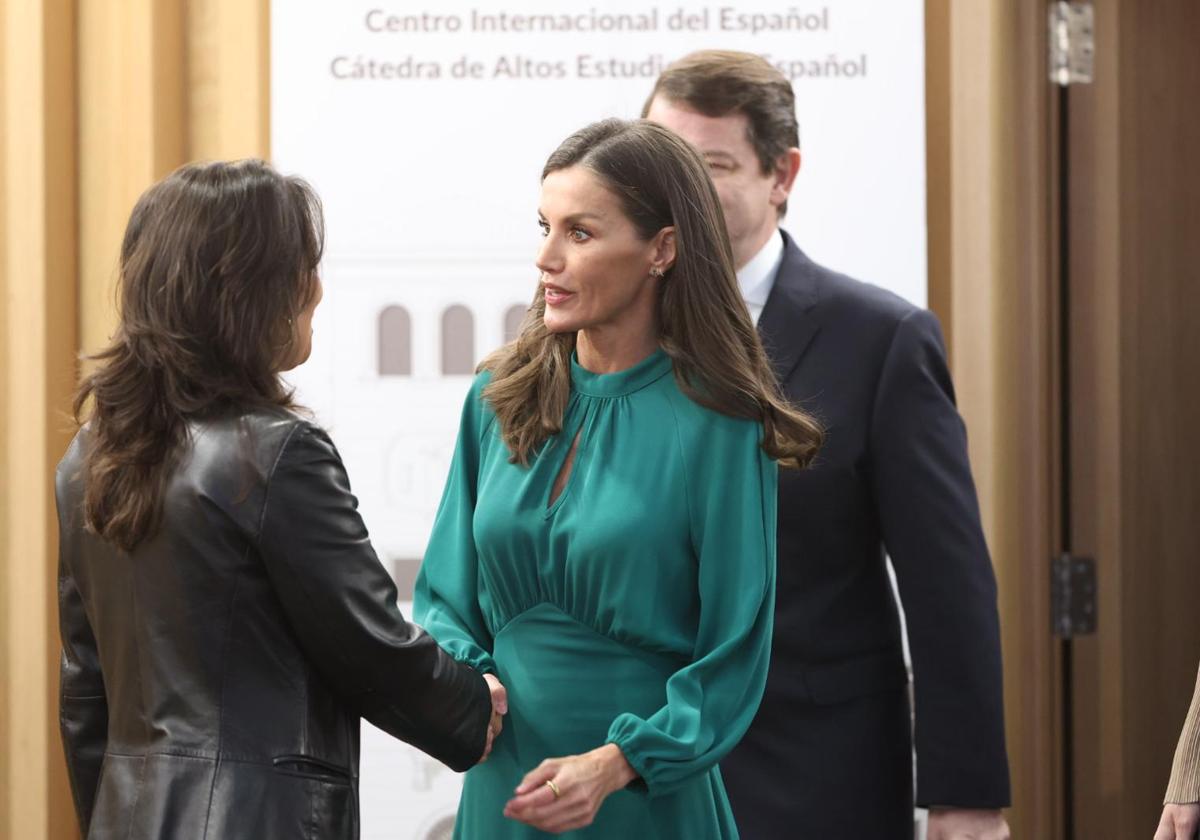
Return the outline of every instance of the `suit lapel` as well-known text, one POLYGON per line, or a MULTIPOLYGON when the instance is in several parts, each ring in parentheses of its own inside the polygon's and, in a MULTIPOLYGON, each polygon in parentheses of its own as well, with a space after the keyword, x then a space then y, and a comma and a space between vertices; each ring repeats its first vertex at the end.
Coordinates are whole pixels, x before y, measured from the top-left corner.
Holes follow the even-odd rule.
POLYGON ((779 382, 786 381, 819 329, 820 324, 816 311, 820 296, 819 278, 814 265, 800 250, 788 234, 783 231, 784 253, 776 279, 759 320, 758 331, 779 382))

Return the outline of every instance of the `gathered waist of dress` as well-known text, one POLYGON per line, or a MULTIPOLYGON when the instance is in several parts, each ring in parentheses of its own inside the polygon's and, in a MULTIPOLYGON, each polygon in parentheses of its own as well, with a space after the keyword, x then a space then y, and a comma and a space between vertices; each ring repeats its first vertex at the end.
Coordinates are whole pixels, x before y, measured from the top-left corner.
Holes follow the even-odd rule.
POLYGON ((627 645, 599 633, 548 603, 524 612, 505 625, 495 637, 493 653, 498 677, 507 686, 510 712, 504 738, 505 747, 520 751, 519 760, 531 766, 546 757, 584 751, 604 744, 614 720, 624 713, 647 719, 666 704, 668 680, 685 664, 679 657, 627 645))
POLYGON ((533 606, 515 615, 494 632, 493 637, 498 648, 513 646, 530 651, 536 650, 545 661, 554 661, 561 657, 573 658, 584 652, 603 661, 611 657, 622 661, 631 658, 642 663, 653 672, 664 677, 669 676, 688 664, 689 658, 674 651, 656 650, 633 639, 624 638, 605 632, 577 618, 548 600, 533 606))

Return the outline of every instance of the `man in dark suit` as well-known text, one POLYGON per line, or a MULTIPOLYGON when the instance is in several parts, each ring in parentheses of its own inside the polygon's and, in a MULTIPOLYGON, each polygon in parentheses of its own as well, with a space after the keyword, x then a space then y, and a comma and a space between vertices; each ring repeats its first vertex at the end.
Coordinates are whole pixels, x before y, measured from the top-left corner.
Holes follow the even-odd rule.
POLYGON ((1000 648, 995 579, 982 532, 962 421, 957 411, 937 318, 884 290, 814 264, 778 226, 800 164, 794 96, 789 82, 763 58, 745 53, 706 51, 685 57, 664 71, 643 113, 689 140, 707 159, 724 209, 742 292, 786 394, 825 424, 827 440, 812 469, 780 474, 777 601, 771 669, 764 699, 747 736, 721 766, 743 840, 913 838, 913 723, 915 719, 916 803, 930 809, 929 840, 1001 840, 1010 836, 1002 811, 1010 799, 1003 721, 1000 648), (911 713, 899 618, 884 556, 890 555, 908 625, 916 716, 911 713))

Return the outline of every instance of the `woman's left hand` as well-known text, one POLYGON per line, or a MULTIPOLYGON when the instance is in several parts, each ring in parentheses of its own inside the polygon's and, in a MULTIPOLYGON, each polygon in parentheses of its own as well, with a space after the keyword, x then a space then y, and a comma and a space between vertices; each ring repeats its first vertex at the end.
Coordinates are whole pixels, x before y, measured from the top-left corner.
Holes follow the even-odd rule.
POLYGON ((626 786, 636 775, 618 746, 610 743, 580 755, 547 759, 525 776, 504 809, 504 816, 520 821, 540 830, 556 834, 590 825, 607 795, 626 786))

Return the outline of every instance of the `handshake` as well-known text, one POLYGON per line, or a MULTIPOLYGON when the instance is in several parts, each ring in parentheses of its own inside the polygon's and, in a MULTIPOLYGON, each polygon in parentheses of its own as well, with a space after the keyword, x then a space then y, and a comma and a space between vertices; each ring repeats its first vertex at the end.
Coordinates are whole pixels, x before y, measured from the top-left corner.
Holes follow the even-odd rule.
MULTIPOLYGON (((601 805, 610 794, 625 787, 637 777, 620 748, 612 743, 606 743, 597 748, 581 754, 547 758, 524 775, 505 805, 502 813, 505 818, 524 823, 541 831, 555 834, 584 827, 592 823, 601 805)), ((496 739, 502 731, 503 718, 508 712, 507 689, 494 674, 484 674, 490 692, 492 709, 484 752, 479 760, 480 765, 488 759, 496 739)))
POLYGON ((503 716, 508 712, 506 689, 496 676, 492 674, 487 674, 483 677, 490 691, 492 708, 491 718, 487 730, 487 737, 484 751, 478 763, 486 761, 490 754, 495 740, 501 732, 503 727, 503 716))

